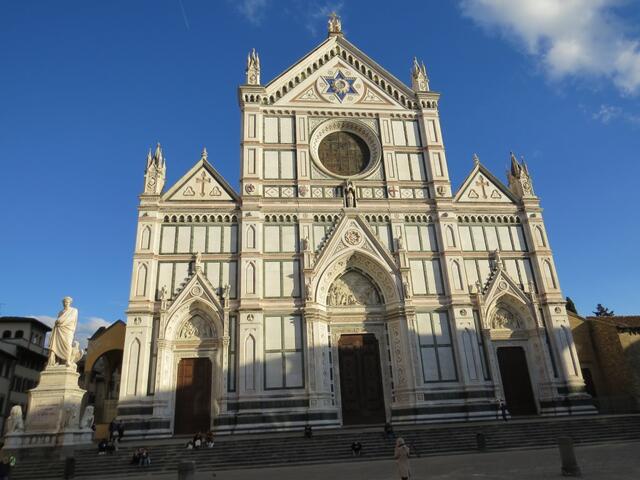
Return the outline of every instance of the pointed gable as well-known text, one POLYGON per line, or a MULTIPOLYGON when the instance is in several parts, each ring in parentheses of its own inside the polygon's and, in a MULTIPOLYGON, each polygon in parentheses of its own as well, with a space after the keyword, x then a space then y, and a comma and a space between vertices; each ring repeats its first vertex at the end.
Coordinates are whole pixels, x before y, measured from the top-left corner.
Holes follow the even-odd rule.
POLYGON ((402 82, 367 56, 342 36, 334 36, 329 38, 279 76, 266 85, 266 93, 272 104, 284 106, 309 105, 346 106, 352 107, 372 105, 378 108, 401 109, 412 108, 414 92, 402 82))
POLYGON ((383 263, 390 270, 398 270, 394 259, 390 252, 382 244, 365 220, 360 215, 349 213, 344 215, 333 230, 330 237, 326 240, 324 245, 318 253, 314 267, 315 271, 321 271, 323 263, 343 254, 348 250, 356 250, 365 251, 383 263))
POLYGON ((461 203, 517 203, 517 201, 511 192, 493 175, 482 164, 477 163, 460 188, 455 196, 454 201, 461 203))
POLYGON ((224 179, 206 159, 202 158, 177 182, 163 196, 164 201, 230 201, 237 202, 239 199, 236 193, 224 179))

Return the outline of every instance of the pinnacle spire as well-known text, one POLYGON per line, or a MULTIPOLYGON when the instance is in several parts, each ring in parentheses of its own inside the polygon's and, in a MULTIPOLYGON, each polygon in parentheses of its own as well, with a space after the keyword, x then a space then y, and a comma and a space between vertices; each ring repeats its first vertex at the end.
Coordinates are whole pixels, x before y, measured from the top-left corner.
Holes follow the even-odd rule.
POLYGON ((246 77, 246 85, 260 85, 260 61, 259 56, 254 47, 251 52, 247 56, 247 66, 245 71, 246 77))
POLYGON ((425 65, 423 61, 421 62, 418 61, 417 57, 414 56, 412 70, 411 68, 412 85, 412 89, 416 92, 424 92, 429 91, 429 81, 425 65))

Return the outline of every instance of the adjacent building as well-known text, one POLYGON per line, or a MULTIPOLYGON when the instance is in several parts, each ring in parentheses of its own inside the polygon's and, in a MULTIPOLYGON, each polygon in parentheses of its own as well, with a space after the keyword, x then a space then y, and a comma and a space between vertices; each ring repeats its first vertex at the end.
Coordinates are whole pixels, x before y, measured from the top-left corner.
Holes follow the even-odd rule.
POLYGON ((477 420, 495 418, 498 401, 505 400, 512 415, 552 415, 594 412, 584 384, 540 204, 527 166, 512 154, 507 185, 494 176, 475 155, 470 172, 459 189, 452 188, 440 118, 440 95, 431 89, 425 65, 414 59, 409 87, 344 37, 338 16, 330 17, 328 38, 273 80, 262 82, 259 55, 254 51, 247 57, 246 82, 237 89, 241 115, 240 192, 236 192, 215 169, 216 162, 228 161, 206 152, 178 182, 165 189, 167 161, 160 146, 148 154, 139 210, 118 411, 131 435, 160 436, 214 429, 220 432, 253 431, 366 424, 477 420))
POLYGON ((52 329, 35 318, 27 317, 15 317, 5 316, 0 318, 0 416, 3 422, 13 405, 20 405, 26 413, 28 397, 28 390, 36 386, 41 372, 45 367, 47 359, 47 351, 45 347, 45 337, 52 329))

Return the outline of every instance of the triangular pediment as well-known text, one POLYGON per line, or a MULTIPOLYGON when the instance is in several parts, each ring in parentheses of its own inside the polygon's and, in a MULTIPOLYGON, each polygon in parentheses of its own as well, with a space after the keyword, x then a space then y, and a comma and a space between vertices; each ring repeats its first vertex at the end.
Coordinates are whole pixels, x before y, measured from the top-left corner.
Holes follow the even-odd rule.
POLYGON ((206 159, 201 159, 178 181, 162 196, 165 201, 196 201, 213 202, 211 201, 236 202, 239 200, 238 196, 224 179, 206 159))
POLYGON ((360 215, 349 213, 343 216, 331 233, 331 235, 326 241, 322 249, 318 252, 314 266, 314 270, 319 271, 323 269, 323 264, 329 263, 338 256, 341 256, 349 251, 364 251, 384 264, 388 269, 394 271, 398 269, 393 256, 379 240, 366 221, 360 215))
POLYGON ((337 107, 344 106, 350 108, 374 106, 381 109, 406 110, 412 103, 414 92, 403 83, 371 59, 340 35, 328 39, 271 82, 265 87, 267 96, 274 99, 272 104, 280 106, 318 106, 337 107))
POLYGON ((488 281, 483 290, 484 300, 487 305, 494 303, 498 298, 504 295, 510 295, 525 305, 529 305, 530 300, 526 293, 522 290, 515 280, 510 277, 504 268, 496 267, 492 272, 488 281))
POLYGON ((478 163, 465 180, 455 196, 454 201, 461 203, 503 203, 510 204, 517 203, 516 199, 510 191, 492 174, 482 164, 478 163))
POLYGON ((168 311, 168 317, 184 305, 190 303, 195 300, 199 300, 208 304, 218 312, 223 313, 223 308, 217 295, 215 289, 211 284, 204 273, 201 268, 196 268, 194 273, 191 276, 176 294, 175 298, 171 301, 171 305, 168 311))

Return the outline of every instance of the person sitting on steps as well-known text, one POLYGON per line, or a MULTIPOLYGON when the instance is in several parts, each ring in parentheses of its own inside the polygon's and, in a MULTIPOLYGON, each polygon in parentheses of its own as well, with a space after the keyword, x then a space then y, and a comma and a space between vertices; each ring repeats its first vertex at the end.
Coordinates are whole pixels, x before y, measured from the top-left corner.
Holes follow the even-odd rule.
POLYGON ((353 457, 354 456, 361 456, 362 448, 362 444, 357 440, 351 444, 351 449, 353 457))
POLYGON ((206 435, 205 444, 207 448, 212 448, 214 445, 214 434, 212 430, 209 430, 206 435))

